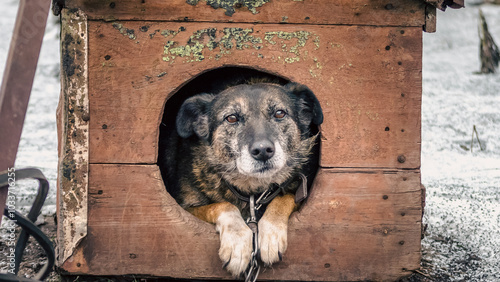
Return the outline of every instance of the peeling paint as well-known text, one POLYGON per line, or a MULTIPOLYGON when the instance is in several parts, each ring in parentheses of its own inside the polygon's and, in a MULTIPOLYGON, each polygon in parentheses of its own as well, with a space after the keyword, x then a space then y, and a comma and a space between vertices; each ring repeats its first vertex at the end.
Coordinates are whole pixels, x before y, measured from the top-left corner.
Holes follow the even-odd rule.
MULTIPOLYGON (((255 8, 261 7, 271 0, 204 0, 206 3, 208 5, 215 9, 221 8, 227 11, 224 13, 228 16, 232 16, 236 11, 238 9, 245 7, 254 14, 256 14, 259 12, 255 8)), ((198 4, 201 0, 186 0, 186 4, 187 3, 194 6, 198 4)))

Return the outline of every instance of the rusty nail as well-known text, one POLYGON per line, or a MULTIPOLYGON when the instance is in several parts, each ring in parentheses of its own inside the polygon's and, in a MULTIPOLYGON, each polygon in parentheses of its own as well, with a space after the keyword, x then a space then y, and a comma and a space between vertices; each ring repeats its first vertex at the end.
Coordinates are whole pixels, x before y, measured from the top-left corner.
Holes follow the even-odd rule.
POLYGON ((77 267, 81 267, 81 263, 77 263, 76 265, 77 267))
POLYGON ((405 163, 406 159, 407 158, 403 155, 399 155, 397 158, 398 162, 401 163, 405 163))
POLYGON ((102 129, 107 129, 107 125, 105 124, 103 124, 102 127, 102 129))
POLYGON ((400 241, 399 243, 400 245, 404 245, 405 243, 405 241, 400 241))
POLYGON ((109 4, 110 8, 115 8, 116 5, 115 2, 112 2, 109 4))
POLYGON ((398 65, 402 65, 402 62, 400 61, 398 61, 398 65))
POLYGON ((407 214, 405 212, 401 212, 401 216, 405 216, 407 214))
POLYGON ((385 47, 385 50, 390 50, 391 48, 389 45, 385 47))
POLYGON ((103 194, 103 190, 98 190, 98 194, 100 195, 103 194))
POLYGON ((133 259, 137 258, 137 255, 132 253, 130 253, 129 256, 132 260, 133 259))
POLYGON ((84 112, 82 115, 82 120, 86 122, 90 120, 90 116, 88 112, 84 112))
POLYGON ((328 263, 325 263, 324 266, 325 268, 329 268, 332 266, 328 263))
POLYGON ((390 128, 389 127, 385 127, 385 131, 390 131, 390 128))
POLYGON ((111 58, 111 56, 110 55, 106 55, 104 58, 106 59, 104 60, 110 60, 111 58))
POLYGON ((389 198, 388 195, 383 195, 383 199, 386 200, 389 198))

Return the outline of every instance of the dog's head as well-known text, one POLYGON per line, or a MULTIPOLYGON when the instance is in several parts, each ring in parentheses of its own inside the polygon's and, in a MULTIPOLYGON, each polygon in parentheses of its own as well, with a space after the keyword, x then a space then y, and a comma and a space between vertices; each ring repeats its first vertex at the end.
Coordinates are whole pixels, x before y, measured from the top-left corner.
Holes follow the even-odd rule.
POLYGON ((208 162, 221 173, 223 178, 244 192, 260 192, 272 183, 281 183, 287 180, 293 171, 299 168, 308 159, 314 140, 310 133, 311 126, 321 124, 323 120, 323 114, 319 103, 314 94, 306 86, 294 83, 290 83, 283 86, 275 84, 260 83, 251 85, 243 84, 228 88, 217 95, 207 94, 200 94, 187 99, 180 108, 176 121, 177 131, 181 137, 186 138, 194 135, 198 137, 204 145, 208 162))

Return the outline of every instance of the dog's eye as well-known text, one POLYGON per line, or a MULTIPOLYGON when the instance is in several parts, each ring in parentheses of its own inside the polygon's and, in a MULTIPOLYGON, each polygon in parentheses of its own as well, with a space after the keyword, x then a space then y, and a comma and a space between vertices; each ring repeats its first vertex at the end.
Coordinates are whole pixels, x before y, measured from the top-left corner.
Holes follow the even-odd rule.
POLYGON ((239 120, 237 116, 233 114, 228 116, 225 119, 227 122, 232 124, 238 122, 239 120))
POLYGON ((280 119, 284 118, 286 116, 286 112, 283 110, 279 110, 275 112, 274 117, 280 119))

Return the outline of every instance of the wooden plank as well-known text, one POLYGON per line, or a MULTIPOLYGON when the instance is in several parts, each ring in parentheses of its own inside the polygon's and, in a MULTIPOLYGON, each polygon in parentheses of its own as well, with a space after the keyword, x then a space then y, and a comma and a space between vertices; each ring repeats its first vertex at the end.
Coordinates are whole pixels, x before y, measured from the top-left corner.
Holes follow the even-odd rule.
POLYGON ((436 32, 437 27, 436 24, 437 24, 436 21, 437 16, 436 15, 436 7, 429 5, 427 5, 425 9, 425 25, 424 23, 423 29, 425 32, 432 33, 436 32))
POLYGON ((321 165, 325 167, 349 167, 416 168, 420 165, 421 49, 421 28, 339 26, 223 24, 217 23, 101 22, 89 22, 90 50, 89 67, 90 115, 90 163, 156 163, 158 132, 165 101, 181 87, 200 74, 224 66, 252 67, 310 86, 321 102, 326 119, 322 127, 322 152, 321 165))
POLYGON ((153 165, 90 165, 89 192, 88 235, 82 243, 76 257, 67 260, 63 268, 74 273, 98 275, 117 275, 132 274, 159 275, 173 277, 201 277, 206 278, 229 277, 222 268, 218 256, 218 237, 213 226, 197 219, 181 208, 166 191, 158 167, 153 165))
POLYGON ((351 170, 321 169, 315 179, 310 196, 300 212, 293 214, 289 228, 289 246, 283 262, 273 267, 275 273, 279 273, 279 279, 289 280, 374 281, 394 281, 420 267, 421 206, 420 173, 416 171, 351 170), (316 276, 312 279, 311 272, 316 276))
MULTIPOLYGON (((319 171, 310 197, 300 211, 292 215, 289 228, 289 245, 283 261, 261 273, 260 278, 279 280, 393 280, 419 267, 421 211, 420 193, 420 175, 418 171, 386 171, 378 170, 348 171, 329 169, 319 171)), ((107 275, 119 275, 130 274, 199 279, 216 278, 231 279, 222 268, 217 254, 219 242, 214 227, 195 218, 177 205, 164 188, 158 167, 154 165, 123 165, 91 164, 90 168, 88 234, 73 257, 67 260, 63 270, 76 274, 107 275)))
POLYGON ((73 253, 76 248, 87 233, 87 209, 88 175, 89 145, 88 70, 88 62, 87 19, 81 11, 72 11, 64 10, 61 15, 61 71, 61 93, 57 111, 58 147, 59 161, 58 165, 57 196, 58 200, 57 213, 61 224, 58 225, 58 249, 57 264, 62 265, 73 253))
POLYGON ((75 8, 83 9, 91 20, 143 20, 166 21, 224 22, 245 23, 282 23, 315 24, 359 25, 380 26, 407 26, 420 27, 424 24, 425 2, 416 0, 394 0, 390 1, 376 0, 355 0, 351 1, 337 0, 296 1, 286 0, 241 1, 195 0, 172 0, 168 1, 158 0, 137 1, 131 0, 124 1, 104 0, 65 0, 65 6, 70 9, 75 8))

